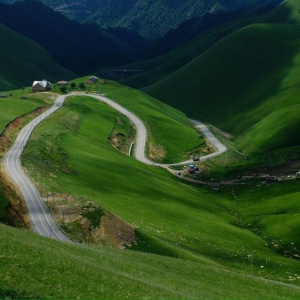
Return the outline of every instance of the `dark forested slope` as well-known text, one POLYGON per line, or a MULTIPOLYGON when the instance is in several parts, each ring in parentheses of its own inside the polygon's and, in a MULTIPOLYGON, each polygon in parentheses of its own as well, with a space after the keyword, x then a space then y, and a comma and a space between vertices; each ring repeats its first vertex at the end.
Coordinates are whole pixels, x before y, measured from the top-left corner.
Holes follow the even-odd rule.
POLYGON ((115 65, 127 62, 136 57, 144 49, 146 42, 136 34, 126 30, 117 29, 113 30, 100 30, 95 27, 81 24, 75 21, 71 21, 61 14, 55 11, 38 1, 27 0, 23 2, 17 2, 12 5, 0 4, 0 23, 25 36, 35 41, 41 45, 51 53, 56 61, 68 69, 80 74, 89 72, 97 67, 111 65, 115 65))
MULTIPOLYGON (((136 0, 88 0, 84 1, 68 0, 42 0, 45 4, 66 15, 81 22, 96 22, 102 27, 118 27, 131 29, 146 37, 151 39, 163 36, 170 30, 175 28, 184 21, 210 13, 231 12, 239 10, 255 5, 259 5, 271 3, 276 5, 283 0, 184 0, 158 0, 154 1, 136 0)), ((0 2, 12 3, 16 0, 0 0, 0 2)))

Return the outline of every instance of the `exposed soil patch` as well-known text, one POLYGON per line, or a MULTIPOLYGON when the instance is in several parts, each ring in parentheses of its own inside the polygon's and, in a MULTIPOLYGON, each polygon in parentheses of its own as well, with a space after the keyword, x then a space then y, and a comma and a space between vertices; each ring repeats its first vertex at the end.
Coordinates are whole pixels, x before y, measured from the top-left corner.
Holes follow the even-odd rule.
POLYGON ((8 225, 19 227, 29 227, 29 221, 26 215, 27 211, 26 210, 26 206, 23 201, 23 199, 20 195, 20 193, 16 187, 7 179, 6 175, 2 172, 0 172, 0 184, 2 187, 5 196, 8 200, 10 204, 6 207, 6 211, 10 217, 9 219, 6 219, 4 223, 8 225))
POLYGON ((129 247, 136 244, 135 228, 121 219, 107 211, 96 203, 92 201, 80 199, 76 199, 72 196, 61 194, 52 194, 46 200, 54 217, 71 239, 77 241, 95 244, 100 244, 121 249, 125 247, 129 247))
POLYGON ((114 149, 116 149, 121 152, 127 154, 129 153, 129 151, 131 144, 134 140, 134 128, 132 124, 127 120, 119 117, 115 117, 115 125, 112 130, 110 135, 108 138, 108 143, 110 143, 114 149))
POLYGON ((151 144, 149 148, 149 156, 150 160, 151 160, 159 162, 161 161, 165 158, 166 154, 162 146, 159 145, 155 145, 151 144))
POLYGON ((126 153, 126 155, 129 151, 130 145, 133 140, 131 137, 127 137, 122 133, 118 133, 110 136, 108 140, 112 147, 118 150, 123 153, 126 153))
POLYGON ((202 153, 205 153, 205 155, 213 152, 213 149, 211 147, 207 147, 203 149, 202 148, 202 153))

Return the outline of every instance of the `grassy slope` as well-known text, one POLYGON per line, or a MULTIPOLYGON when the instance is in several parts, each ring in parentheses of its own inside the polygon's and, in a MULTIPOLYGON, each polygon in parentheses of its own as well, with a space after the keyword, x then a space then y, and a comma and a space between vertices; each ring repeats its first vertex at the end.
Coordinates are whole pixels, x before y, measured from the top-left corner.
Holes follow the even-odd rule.
MULTIPOLYGON (((199 136, 185 115, 181 112, 168 106, 145 94, 131 88, 123 86, 110 80, 109 84, 105 85, 100 83, 91 86, 87 84, 87 88, 90 92, 94 91, 102 93, 115 100, 119 103, 133 112, 143 120, 148 130, 149 136, 148 138, 153 145, 159 145, 163 150, 165 157, 161 160, 164 162, 178 162, 189 158, 190 151, 201 148, 203 144, 203 139, 198 137, 199 136)), ((86 78, 75 81, 77 85, 81 82, 85 82, 86 78)))
POLYGON ((299 288, 274 282, 240 273, 235 273, 219 268, 154 255, 103 248, 91 248, 87 246, 69 245, 46 239, 25 231, 21 231, 0 225, 1 242, 0 247, 1 272, 0 283, 0 298, 7 298, 75 298, 117 298, 121 299, 130 298, 215 298, 222 299, 226 298, 277 299, 296 298, 300 297, 299 288))
POLYGON ((132 158, 114 151, 107 142, 107 138, 114 124, 114 118, 118 114, 106 105, 87 98, 69 99, 67 105, 54 116, 46 120, 37 130, 25 153, 26 166, 30 169, 30 164, 35 164, 39 172, 43 172, 43 181, 49 191, 65 193, 78 197, 92 199, 122 218, 128 222, 139 226, 139 231, 149 239, 143 239, 140 249, 200 262, 206 265, 216 265, 221 264, 249 271, 249 254, 255 253, 255 260, 252 272, 273 278, 286 279, 285 270, 296 272, 299 266, 295 262, 277 255, 265 246, 265 241, 259 238, 251 232, 232 225, 236 223, 235 217, 231 215, 232 203, 226 198, 215 195, 207 190, 195 188, 181 183, 164 171, 148 166, 144 166, 132 158), (261 265, 266 267, 262 272, 261 265), (265 261, 271 259, 266 266, 265 261), (58 159, 63 156, 63 160, 58 159))
POLYGON ((141 69, 144 71, 137 74, 121 80, 122 84, 137 88, 141 88, 150 85, 163 79, 194 59, 205 51, 223 37, 231 33, 240 28, 252 23, 256 19, 250 18, 246 19, 238 20, 227 22, 210 30, 206 31, 190 41, 179 46, 167 53, 144 61, 134 63, 127 66, 128 68, 141 69))
POLYGON ((4 130, 5 126, 11 121, 20 116, 32 111, 39 106, 41 106, 45 103, 37 98, 29 97, 25 100, 21 100, 18 96, 14 96, 14 91, 11 97, 0 99, 0 134, 4 130))
MULTIPOLYGON (((240 135, 250 128, 246 134, 238 140, 239 147, 243 149, 247 147, 249 151, 267 150, 271 149, 298 145, 297 133, 295 128, 299 125, 299 88, 296 79, 299 75, 300 70, 298 53, 300 46, 299 37, 300 27, 296 25, 278 23, 274 24, 268 23, 248 26, 228 36, 210 48, 194 60, 163 80, 147 87, 145 91, 158 98, 180 109, 190 116, 211 122, 238 135, 240 135)), ((293 1, 287 1, 281 8, 280 12, 293 14, 297 7, 293 1)))
POLYGON ((251 193, 241 190, 237 191, 238 197, 239 199, 237 205, 239 213, 241 216, 243 226, 250 228, 255 231, 260 235, 265 237, 266 239, 275 250, 283 252, 286 251, 286 256, 293 256, 300 244, 299 229, 300 231, 299 214, 300 181, 296 183, 291 181, 284 184, 277 184, 265 187, 256 186, 251 193), (259 197, 260 201, 256 201, 259 197))
POLYGON ((41 46, 30 40, 14 32, 1 24, 0 25, 0 35, 3 42, 0 51, 1 66, 0 75, 0 91, 3 91, 18 88, 32 84, 33 80, 41 80, 45 78, 50 81, 66 80, 74 77, 74 74, 61 67, 54 62, 50 54, 45 51, 41 46))

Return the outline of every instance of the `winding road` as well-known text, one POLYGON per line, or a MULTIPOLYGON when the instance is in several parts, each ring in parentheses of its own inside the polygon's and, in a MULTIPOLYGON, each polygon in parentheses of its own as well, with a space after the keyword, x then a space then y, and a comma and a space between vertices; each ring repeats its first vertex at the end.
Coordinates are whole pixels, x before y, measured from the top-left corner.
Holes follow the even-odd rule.
POLYGON ((69 238, 63 233, 55 221, 49 210, 49 209, 36 187, 31 180, 25 173, 22 167, 20 158, 25 147, 34 128, 47 117, 60 108, 64 101, 65 97, 60 95, 56 100, 54 105, 50 109, 43 113, 28 124, 21 130, 12 146, 5 156, 4 155, 3 163, 6 174, 8 174, 11 179, 19 188, 24 198, 29 212, 31 227, 33 231, 43 236, 68 242, 71 242, 69 238))
MULTIPOLYGON (((71 94, 58 96, 53 106, 32 121, 23 128, 18 135, 13 145, 4 157, 3 162, 5 172, 20 190, 23 195, 25 201, 29 212, 31 227, 34 232, 46 237, 67 242, 72 241, 65 235, 57 224, 49 210, 49 209, 41 195, 29 177, 25 173, 21 165, 21 155, 35 127, 46 118, 60 108, 63 104, 66 98, 70 96, 87 96, 92 97, 109 105, 128 117, 134 124, 137 130, 137 135, 135 147, 135 155, 136 159, 147 165, 153 165, 163 167, 169 169, 170 166, 189 164, 194 160, 189 160, 173 164, 158 164, 148 159, 145 155, 145 150, 147 138, 147 132, 146 127, 142 121, 134 114, 115 102, 105 97, 95 94, 75 93, 71 94)), ((201 157, 202 160, 221 154, 227 150, 225 146, 221 144, 205 125, 195 120, 191 120, 194 125, 203 132, 207 140, 216 147, 217 151, 211 154, 201 157)))

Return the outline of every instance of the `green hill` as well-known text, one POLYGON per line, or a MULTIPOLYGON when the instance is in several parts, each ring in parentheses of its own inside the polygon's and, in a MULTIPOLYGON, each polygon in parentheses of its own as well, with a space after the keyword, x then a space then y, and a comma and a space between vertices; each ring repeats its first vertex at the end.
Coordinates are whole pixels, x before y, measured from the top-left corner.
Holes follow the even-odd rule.
POLYGON ((4 299, 23 299, 44 298, 67 299, 83 298, 138 299, 144 298, 153 299, 162 298, 191 299, 207 298, 222 299, 226 298, 249 299, 295 299, 300 297, 299 287, 259 278, 243 273, 236 273, 216 266, 212 266, 154 255, 99 247, 64 244, 26 232, 0 225, 1 242, 0 247, 1 270, 0 285, 0 297, 4 299))
POLYGON ((0 24, 0 34, 2 42, 0 52, 1 65, 0 74, 0 91, 10 90, 26 86, 31 85, 34 80, 41 80, 45 78, 50 81, 67 80, 75 76, 74 73, 68 71, 57 64, 55 62, 49 53, 38 44, 20 35, 0 24))
MULTIPOLYGON (((22 159, 28 171, 36 181, 43 177, 43 193, 60 195, 66 199, 63 205, 72 205, 71 197, 86 207, 96 203, 134 226, 139 244, 120 250, 99 246, 89 246, 85 244, 66 244, 43 238, 23 230, 17 230, 1 225, 0 260, 1 264, 0 297, 5 298, 144 298, 273 298, 299 298, 299 261, 289 258, 298 255, 299 239, 297 232, 299 226, 297 201, 300 182, 284 183, 267 187, 225 187, 219 195, 205 187, 194 186, 178 179, 162 169, 146 166, 113 148, 108 139, 114 130, 127 134, 131 123, 110 107, 93 99, 78 96, 69 98, 62 108, 38 126, 33 134, 22 159), (281 222, 280 231, 274 222, 281 222), (273 245, 274 240, 280 242, 278 247, 273 245)), ((178 152, 184 151, 188 141, 197 143, 198 135, 192 130, 186 117, 181 113, 140 92, 109 81, 106 85, 97 84, 86 87, 90 91, 99 91, 123 105, 145 121, 153 139, 158 144, 164 144, 171 160, 175 158, 174 142, 178 152), (175 131, 164 130, 168 128, 175 127, 175 131)), ((79 227, 73 226, 66 211, 65 220, 61 218, 61 224, 77 241, 79 227)), ((96 216, 94 226, 101 221, 101 216, 96 216)), ((58 206, 55 215, 59 215, 63 208, 58 206)), ((77 86, 87 78, 75 80, 77 86)))
POLYGON ((162 51, 163 54, 141 61, 136 62, 124 67, 131 69, 139 69, 143 71, 129 77, 121 78, 120 82, 125 85, 128 85, 140 89, 164 79, 184 66, 192 61, 211 47, 223 38, 241 28, 253 23, 258 20, 256 17, 241 17, 236 20, 226 20, 237 16, 234 14, 224 14, 224 18, 223 22, 212 16, 207 16, 202 19, 195 19, 185 23, 173 32, 171 32, 162 39, 157 41, 153 46, 153 53, 162 51), (206 21, 212 22, 218 20, 219 24, 211 24, 208 29, 204 29, 207 25, 206 21), (168 52, 167 50, 170 44, 178 45, 168 52), (186 38, 189 34, 192 38, 186 38))
MULTIPOLYGON (((43 178, 44 194, 46 189, 51 194, 71 195, 76 199, 94 202, 137 227, 138 245, 131 248, 139 251, 156 253, 206 264, 218 264, 243 270, 248 262, 248 253, 255 253, 254 273, 259 275, 261 265, 265 266, 266 258, 273 257, 263 273, 268 278, 284 278, 284 270, 291 267, 297 269, 298 264, 277 254, 266 245, 270 236, 258 236, 250 230, 241 226, 235 210, 239 209, 240 201, 236 208, 232 202, 231 188, 220 195, 215 194, 208 189, 189 185, 177 179, 164 170, 146 166, 132 158, 116 150, 107 142, 117 119, 121 119, 121 115, 106 105, 85 97, 71 97, 63 108, 38 127, 25 151, 23 159, 25 165, 35 178, 43 178)), ((171 109, 133 90, 126 92, 137 97, 122 97, 128 88, 117 85, 112 87, 103 87, 105 93, 113 95, 116 100, 142 118, 147 120, 153 138, 161 143, 172 144, 175 136, 180 141, 179 131, 173 133, 173 138, 162 126, 170 118, 179 122, 184 132, 184 118, 171 109), (151 115, 156 122, 151 122, 151 115)), ((247 201, 246 196, 241 195, 240 202, 247 201)), ((245 213, 242 220, 252 217, 245 213)), ((67 231, 72 225, 65 223, 67 231)), ((288 187, 283 194, 290 194, 288 187)), ((178 151, 183 148, 185 143, 178 147, 178 151)), ((286 217, 293 218, 293 212, 286 217)), ((293 243, 299 244, 298 237, 293 243)), ((293 226, 298 227, 297 221, 293 226)), ((294 212, 299 210, 296 206, 294 212)), ((268 194, 272 195, 272 189, 268 194)))
POLYGON ((283 2, 270 13, 267 17, 262 20, 262 22, 271 23, 287 23, 293 25, 300 25, 299 1, 295 0, 288 0, 283 2))
MULTIPOLYGON (((79 244, 66 244, 46 239, 25 231, 1 226, 0 260, 1 264, 0 296, 14 298, 126 298, 228 298, 299 298, 299 262, 295 260, 300 243, 298 235, 299 221, 295 216, 299 213, 298 198, 299 182, 284 183, 269 187, 225 187, 219 195, 207 188, 187 184, 162 169, 146 166, 115 149, 108 141, 113 132, 127 134, 131 124, 111 107, 85 96, 68 98, 64 106, 36 128, 22 158, 23 162, 35 181, 43 181, 43 195, 48 194, 60 195, 66 199, 63 205, 81 204, 86 209, 95 203, 134 226, 137 238, 137 244, 122 250, 102 246, 79 244)), ((164 143, 170 160, 176 158, 175 152, 183 152, 189 140, 196 145, 200 140, 183 114, 142 93, 109 81, 105 86, 100 83, 86 87, 90 91, 98 91, 114 99, 145 121, 154 141, 159 145, 164 143), (188 137, 184 141, 177 133, 181 130, 188 137)), ((67 210, 59 223, 77 241, 80 227, 70 219, 67 210)), ((63 208, 60 203, 52 203, 51 208, 57 218, 63 208)), ((94 226, 99 225, 101 214, 94 217, 94 226)), ((14 100, 26 104, 34 100, 14 100)), ((87 78, 75 80, 77 86, 87 78)), ((25 93, 12 91, 18 96, 25 93)), ((42 97, 48 102, 52 100, 42 97)))
MULTIPOLYGON (((300 26, 286 23, 279 22, 275 23, 263 23, 247 26, 227 36, 201 54, 196 58, 164 79, 143 89, 153 96, 183 111, 189 116, 212 123, 232 133, 238 137, 237 143, 240 148, 249 152, 261 151, 294 146, 299 146, 299 142, 297 130, 300 118, 298 77, 300 72, 299 57, 300 44, 299 40, 300 26)), ((289 11, 289 16, 294 16, 297 5, 292 1, 287 1, 279 7, 285 12, 289 11)), ((271 13, 271 19, 277 15, 282 16, 278 10, 271 13)))

